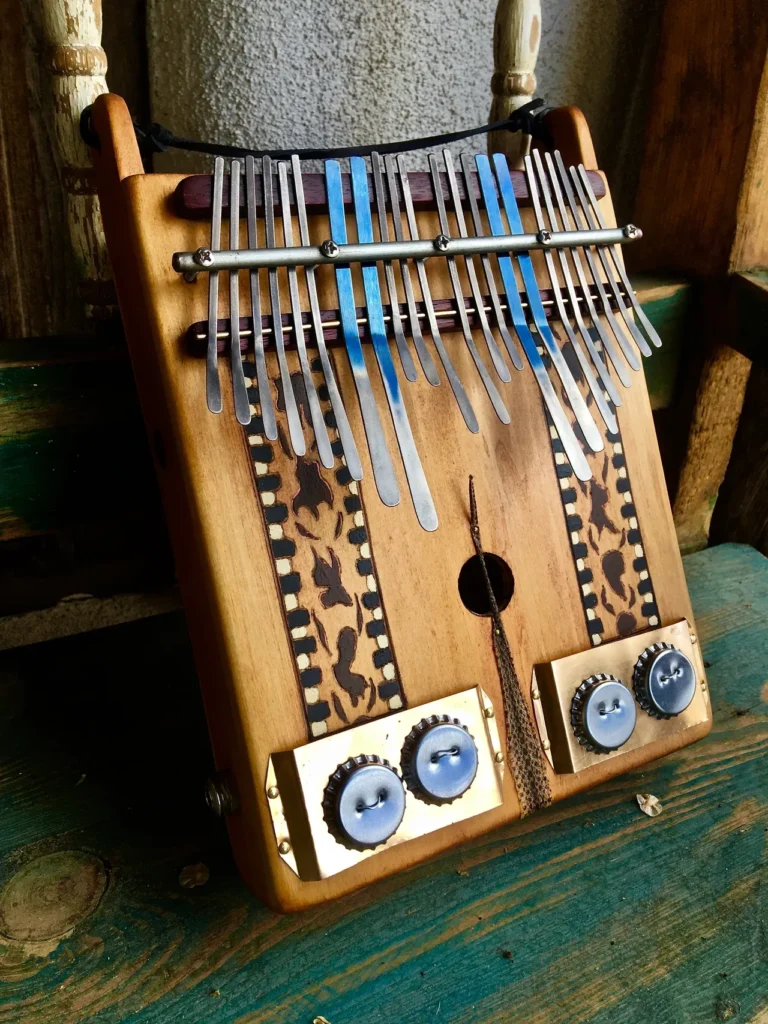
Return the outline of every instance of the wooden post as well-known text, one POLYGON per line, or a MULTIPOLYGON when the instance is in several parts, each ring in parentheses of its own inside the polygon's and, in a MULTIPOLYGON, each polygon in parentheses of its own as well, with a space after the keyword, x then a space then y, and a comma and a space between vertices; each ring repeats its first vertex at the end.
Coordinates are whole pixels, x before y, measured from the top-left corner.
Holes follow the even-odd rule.
POLYGON ((99 319, 114 314, 114 298, 98 199, 87 149, 79 135, 79 121, 82 110, 107 90, 106 80, 107 60, 101 45, 101 0, 43 0, 43 17, 48 67, 51 73, 54 96, 54 120, 62 184, 67 194, 68 220, 71 240, 88 316, 99 319))
MULTIPOLYGON (((709 294, 727 296, 726 276, 768 262, 768 182, 764 171, 768 142, 768 29, 763 0, 678 0, 666 4, 634 220, 646 234, 642 246, 628 256, 632 269, 670 270, 703 276, 709 294)), ((729 461, 751 364, 728 345, 736 331, 722 302, 709 318, 708 351, 699 381, 688 443, 673 507, 681 548, 688 551, 707 545, 711 514, 729 461)))
MULTIPOLYGON (((541 0, 498 0, 495 19, 493 44, 494 70, 491 85, 493 97, 490 113, 490 122, 504 119, 532 98, 536 88, 535 70, 541 33, 541 0)), ((522 167, 522 162, 530 147, 530 136, 502 131, 489 134, 489 152, 504 152, 516 166, 522 167)))

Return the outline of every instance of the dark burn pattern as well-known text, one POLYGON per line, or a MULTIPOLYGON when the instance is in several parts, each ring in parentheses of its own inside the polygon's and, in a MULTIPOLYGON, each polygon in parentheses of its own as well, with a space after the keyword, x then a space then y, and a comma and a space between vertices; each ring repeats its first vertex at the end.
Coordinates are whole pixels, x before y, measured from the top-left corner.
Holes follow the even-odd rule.
MULTIPOLYGON (((285 405, 279 377, 275 382, 279 440, 272 442, 265 438, 258 408, 258 391, 252 382, 248 392, 255 416, 245 432, 277 586, 311 739, 406 706, 398 676, 370 544, 367 521, 359 487, 350 477, 340 458, 342 449, 337 438, 331 445, 337 460, 333 469, 323 470, 316 456, 302 374, 293 371, 292 380, 308 446, 307 455, 297 457, 290 451, 283 422, 285 405)), ((335 426, 326 388, 317 388, 332 440, 335 426)), ((246 377, 256 377, 253 365, 245 363, 246 377)))

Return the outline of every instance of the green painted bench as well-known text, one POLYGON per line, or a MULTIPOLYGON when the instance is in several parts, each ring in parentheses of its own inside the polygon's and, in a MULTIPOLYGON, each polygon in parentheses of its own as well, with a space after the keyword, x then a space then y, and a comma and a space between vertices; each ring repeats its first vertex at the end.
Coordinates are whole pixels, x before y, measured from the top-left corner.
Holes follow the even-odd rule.
POLYGON ((768 560, 749 547, 726 545, 689 556, 685 562, 711 685, 716 720, 711 737, 679 754, 322 910, 285 918, 265 910, 238 881, 223 827, 208 817, 199 796, 211 755, 182 615, 176 613, 5 653, 0 658, 0 845, 0 931, 13 936, 0 940, 0 1024, 233 1023, 309 1024, 320 1014, 333 1024, 412 1024, 524 1021, 528 1024, 681 1024, 724 1021, 768 1021, 768 777, 763 756, 768 747, 768 560), (651 791, 664 803, 663 815, 652 820, 639 812, 634 795, 651 791), (187 889, 178 879, 188 876, 204 884, 187 889))

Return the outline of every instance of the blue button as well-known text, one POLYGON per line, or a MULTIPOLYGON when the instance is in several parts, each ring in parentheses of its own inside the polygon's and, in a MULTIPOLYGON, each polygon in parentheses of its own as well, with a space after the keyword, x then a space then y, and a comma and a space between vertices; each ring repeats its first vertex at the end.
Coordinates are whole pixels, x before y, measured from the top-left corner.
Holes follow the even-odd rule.
POLYGON ((581 742, 590 749, 603 753, 610 752, 619 748, 631 737, 636 723, 636 705, 631 691, 613 676, 598 675, 585 681, 575 695, 571 714, 574 731, 581 742))
POLYGON ((696 674, 690 659, 675 647, 658 652, 653 659, 646 670, 646 678, 645 687, 649 701, 661 715, 672 716, 678 715, 688 707, 692 700, 696 690, 696 674))
POLYGON ((351 768, 346 778, 341 782, 336 795, 334 814, 336 823, 346 838, 354 845, 360 848, 373 848, 387 841, 397 830, 401 823, 405 809, 405 793, 402 781, 392 768, 382 763, 364 763, 351 768))
POLYGON ((415 793, 432 802, 439 803, 449 802, 459 797, 469 789, 475 778, 478 766, 478 752, 473 739, 461 725, 450 721, 439 721, 432 725, 426 719, 413 731, 405 748, 403 769, 415 793))

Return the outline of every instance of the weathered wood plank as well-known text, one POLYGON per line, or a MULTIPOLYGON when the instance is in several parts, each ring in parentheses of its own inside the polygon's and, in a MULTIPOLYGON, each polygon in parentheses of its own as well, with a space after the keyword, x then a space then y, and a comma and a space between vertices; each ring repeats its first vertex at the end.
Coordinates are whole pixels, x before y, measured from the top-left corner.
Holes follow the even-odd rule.
MULTIPOLYGON (((255 903, 238 880, 222 828, 208 821, 198 800, 199 783, 209 766, 207 737, 181 615, 169 616, 0 656, 0 683, 6 715, 0 723, 0 881, 5 883, 43 855, 68 850, 98 856, 108 867, 109 884, 98 907, 65 937, 34 937, 0 946, 0 1022, 50 1024, 193 1021, 296 1024, 321 1013, 334 1024, 533 1021, 537 1024, 625 1024, 759 1019, 768 997, 766 980, 768 898, 763 876, 768 823, 766 655, 768 651, 768 562, 752 549, 728 544, 685 560, 714 699, 715 729, 707 740, 651 767, 472 844, 442 859, 321 910, 282 919, 255 903), (654 792, 665 803, 661 818, 641 816, 632 798, 637 790, 654 792), (182 867, 206 863, 211 879, 200 888, 184 889, 177 880, 182 867)), ((39 931, 50 918, 37 915, 39 931)))

